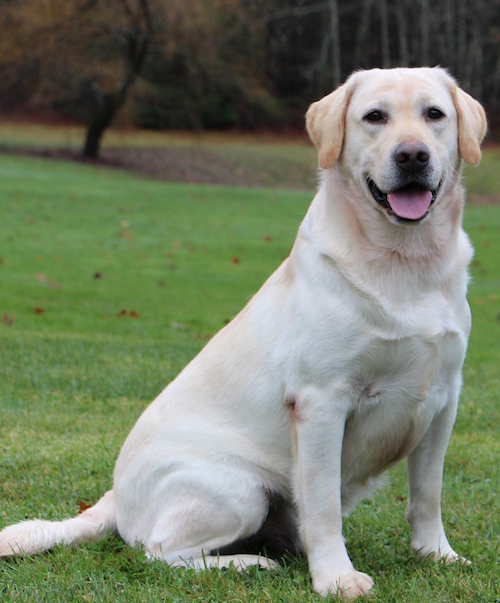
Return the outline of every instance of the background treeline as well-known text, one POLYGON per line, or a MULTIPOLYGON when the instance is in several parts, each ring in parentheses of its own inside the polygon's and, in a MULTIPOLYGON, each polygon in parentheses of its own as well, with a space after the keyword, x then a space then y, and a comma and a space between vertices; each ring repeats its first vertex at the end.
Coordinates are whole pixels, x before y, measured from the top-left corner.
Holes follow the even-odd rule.
POLYGON ((500 0, 293 0, 0 0, 0 110, 22 110, 28 107, 50 107, 89 124, 84 154, 91 156, 98 153, 100 138, 122 107, 127 118, 138 126, 153 128, 252 128, 301 124, 307 104, 333 89, 356 68, 433 65, 447 66, 466 89, 490 108, 490 121, 500 103, 500 0))

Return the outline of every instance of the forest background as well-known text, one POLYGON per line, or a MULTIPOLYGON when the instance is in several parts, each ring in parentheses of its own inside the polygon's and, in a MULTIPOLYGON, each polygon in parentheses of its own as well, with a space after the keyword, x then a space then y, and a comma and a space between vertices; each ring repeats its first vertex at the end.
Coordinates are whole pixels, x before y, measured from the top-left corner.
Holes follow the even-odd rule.
POLYGON ((52 115, 82 121, 88 129, 82 153, 90 158, 98 155, 103 134, 112 122, 154 129, 200 130, 211 129, 303 129, 303 115, 309 103, 336 88, 355 68, 438 65, 446 66, 467 91, 487 106, 491 133, 497 131, 497 114, 500 104, 500 0, 263 0, 0 0, 0 112, 10 115, 21 114, 52 115))

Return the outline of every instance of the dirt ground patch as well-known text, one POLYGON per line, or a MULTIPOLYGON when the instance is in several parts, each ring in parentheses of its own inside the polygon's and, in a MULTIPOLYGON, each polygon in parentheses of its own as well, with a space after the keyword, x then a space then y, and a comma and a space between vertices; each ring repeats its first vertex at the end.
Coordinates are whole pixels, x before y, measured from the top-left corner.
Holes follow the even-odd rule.
POLYGON ((84 159, 78 152, 61 147, 41 148, 14 147, 9 145, 0 145, 0 152, 4 152, 50 158, 65 161, 72 161, 91 165, 124 169, 145 177, 166 181, 229 185, 234 186, 266 187, 302 190, 314 190, 316 176, 315 161, 297 161, 277 156, 269 157, 260 153, 258 149, 246 151, 241 148, 234 149, 229 146, 213 148, 188 146, 135 147, 105 147, 97 160, 84 159))

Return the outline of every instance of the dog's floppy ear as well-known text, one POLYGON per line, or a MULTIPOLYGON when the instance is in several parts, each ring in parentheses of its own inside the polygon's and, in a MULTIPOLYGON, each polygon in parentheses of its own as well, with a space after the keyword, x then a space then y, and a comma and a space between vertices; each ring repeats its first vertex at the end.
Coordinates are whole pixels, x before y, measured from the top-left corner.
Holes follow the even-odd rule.
POLYGON ((458 117, 458 141, 460 153, 465 162, 473 166, 477 166, 481 159, 481 154, 480 145, 486 133, 487 125, 485 112, 482 106, 468 94, 462 90, 457 86, 452 87, 452 94, 458 117))
POLYGON ((318 151, 318 158, 320 167, 326 169, 334 165, 339 157, 343 146, 346 112, 355 87, 348 81, 325 97, 318 101, 311 104, 306 115, 306 126, 310 137, 318 151))

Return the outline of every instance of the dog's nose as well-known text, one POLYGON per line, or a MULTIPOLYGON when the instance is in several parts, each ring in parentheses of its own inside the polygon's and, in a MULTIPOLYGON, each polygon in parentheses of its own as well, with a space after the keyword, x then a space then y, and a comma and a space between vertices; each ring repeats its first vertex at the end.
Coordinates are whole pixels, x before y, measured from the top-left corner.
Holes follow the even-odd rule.
POLYGON ((428 166, 430 158, 430 152, 427 146, 421 142, 404 142, 399 144, 394 153, 394 159, 397 165, 403 170, 408 172, 415 173, 422 171, 428 166))

